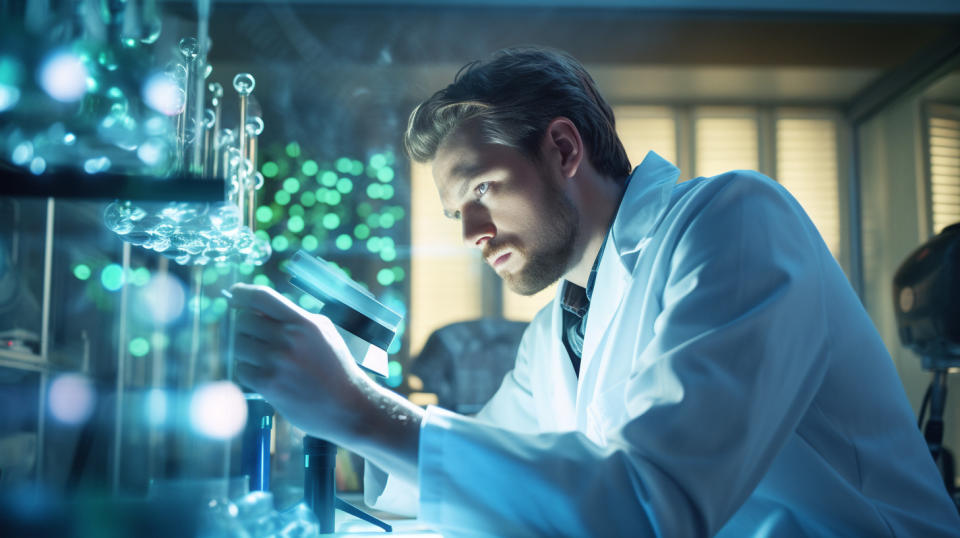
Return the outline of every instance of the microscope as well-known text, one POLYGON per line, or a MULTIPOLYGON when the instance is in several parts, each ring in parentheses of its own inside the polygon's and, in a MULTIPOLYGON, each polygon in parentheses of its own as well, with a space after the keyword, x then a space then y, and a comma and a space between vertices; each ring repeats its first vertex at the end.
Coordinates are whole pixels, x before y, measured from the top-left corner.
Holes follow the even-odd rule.
POLYGON ((943 417, 947 395, 947 376, 960 370, 960 222, 948 227, 910 254, 896 272, 893 282, 893 298, 900 339, 903 344, 922 357, 922 369, 933 372, 932 380, 925 394, 919 413, 918 425, 923 429, 925 439, 950 494, 956 500, 954 455, 943 443, 944 422, 943 417))

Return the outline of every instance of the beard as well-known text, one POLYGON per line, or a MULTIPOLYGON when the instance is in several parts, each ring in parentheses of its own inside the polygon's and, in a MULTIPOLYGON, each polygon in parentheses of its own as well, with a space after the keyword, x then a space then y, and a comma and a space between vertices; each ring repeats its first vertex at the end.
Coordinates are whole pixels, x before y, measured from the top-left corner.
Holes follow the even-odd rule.
POLYGON ((574 255, 575 247, 579 232, 579 216, 575 205, 567 195, 546 178, 542 178, 546 189, 543 207, 550 213, 541 215, 539 219, 543 226, 539 236, 540 240, 526 245, 511 237, 505 238, 500 242, 486 245, 485 252, 495 252, 507 246, 518 252, 526 262, 516 273, 505 273, 502 277, 507 286, 516 293, 527 296, 533 295, 559 280, 566 272, 574 255))

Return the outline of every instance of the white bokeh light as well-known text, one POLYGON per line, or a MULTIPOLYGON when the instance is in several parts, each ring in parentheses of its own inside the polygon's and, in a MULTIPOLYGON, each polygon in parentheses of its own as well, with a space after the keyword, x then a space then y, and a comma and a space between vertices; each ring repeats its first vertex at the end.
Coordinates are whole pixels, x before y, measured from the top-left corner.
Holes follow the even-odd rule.
POLYGON ((62 102, 74 102, 82 98, 87 90, 87 83, 88 71, 82 60, 75 54, 68 52, 58 52, 50 56, 42 65, 39 72, 39 81, 42 88, 53 98, 62 102))
POLYGON ((75 425, 82 424, 88 420, 93 411, 95 398, 95 393, 91 382, 84 376, 77 374, 62 374, 51 383, 48 392, 48 400, 50 413, 56 419, 63 423, 75 425))
POLYGON ((195 431, 205 436, 217 439, 229 439, 237 435, 244 429, 247 418, 247 403, 241 390, 234 383, 227 381, 220 381, 203 384, 194 391, 190 403, 190 422, 195 431))
POLYGON ((3 112, 14 107, 19 102, 21 93, 18 87, 0 83, 0 112, 3 112))
POLYGON ((164 326, 177 319, 183 313, 186 301, 186 292, 184 286, 178 278, 168 273, 158 273, 153 275, 148 284, 139 289, 135 297, 136 305, 134 313, 138 320, 164 326))
POLYGON ((142 87, 142 94, 144 101, 148 106, 157 111, 168 116, 173 116, 182 112, 186 104, 186 95, 176 82, 164 73, 158 73, 149 77, 142 87))

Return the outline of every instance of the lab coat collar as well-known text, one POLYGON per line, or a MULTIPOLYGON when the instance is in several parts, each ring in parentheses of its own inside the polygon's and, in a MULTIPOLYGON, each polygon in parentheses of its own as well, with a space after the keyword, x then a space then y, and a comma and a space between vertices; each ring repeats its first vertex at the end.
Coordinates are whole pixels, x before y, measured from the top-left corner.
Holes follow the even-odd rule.
POLYGON ((613 244, 627 271, 632 271, 637 254, 646 244, 656 225, 663 217, 667 209, 673 188, 679 176, 680 169, 650 150, 641 163, 632 173, 610 233, 613 244))
MULTIPOLYGON (((585 332, 578 383, 578 400, 583 398, 583 388, 593 386, 598 373, 594 365, 594 358, 604 341, 624 298, 624 293, 631 279, 640 252, 647 243, 655 228, 666 212, 672 192, 679 174, 679 169, 655 153, 651 151, 634 171, 631 176, 607 240, 608 244, 599 260, 597 276, 598 290, 591 299, 585 332)), ((578 420, 581 427, 585 424, 585 411, 581 410, 578 420)))

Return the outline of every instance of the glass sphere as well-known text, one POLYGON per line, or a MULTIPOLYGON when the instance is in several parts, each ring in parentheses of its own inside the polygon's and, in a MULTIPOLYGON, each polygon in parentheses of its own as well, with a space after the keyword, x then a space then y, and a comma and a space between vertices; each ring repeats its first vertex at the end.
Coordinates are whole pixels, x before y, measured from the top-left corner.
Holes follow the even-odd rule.
POLYGON ((180 40, 179 45, 179 49, 181 53, 186 59, 191 60, 195 59, 199 54, 199 47, 197 39, 192 37, 188 37, 180 40))
POLYGON ((238 73, 233 80, 233 85, 238 94, 243 95, 249 95, 253 92, 255 85, 255 79, 250 73, 238 73))

